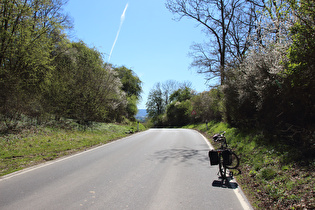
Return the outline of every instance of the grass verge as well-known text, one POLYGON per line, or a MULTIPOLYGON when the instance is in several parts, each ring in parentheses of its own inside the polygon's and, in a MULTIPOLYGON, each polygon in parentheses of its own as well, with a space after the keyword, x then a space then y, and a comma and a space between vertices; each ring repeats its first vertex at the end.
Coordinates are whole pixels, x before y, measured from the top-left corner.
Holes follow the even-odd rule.
MULTIPOLYGON (((84 129, 75 125, 68 126, 65 128, 58 126, 32 127, 27 129, 22 129, 13 133, 0 135, 0 176, 1 176, 41 163, 61 157, 79 152, 95 146, 101 145, 126 136, 137 131, 138 130, 136 122, 128 125, 123 125, 99 123, 96 123, 84 129)), ((139 130, 146 130, 140 123, 139 130)))
POLYGON ((226 135, 228 144, 241 159, 240 169, 241 173, 235 176, 251 203, 255 209, 315 209, 315 162, 314 158, 305 160, 303 156, 303 152, 299 148, 295 148, 275 139, 271 141, 265 138, 263 135, 252 132, 242 132, 235 128, 230 127, 224 123, 218 123, 210 122, 207 129, 206 124, 192 125, 186 126, 186 128, 196 129, 204 133, 215 147, 220 146, 213 142, 211 136, 222 131, 226 131, 226 135))

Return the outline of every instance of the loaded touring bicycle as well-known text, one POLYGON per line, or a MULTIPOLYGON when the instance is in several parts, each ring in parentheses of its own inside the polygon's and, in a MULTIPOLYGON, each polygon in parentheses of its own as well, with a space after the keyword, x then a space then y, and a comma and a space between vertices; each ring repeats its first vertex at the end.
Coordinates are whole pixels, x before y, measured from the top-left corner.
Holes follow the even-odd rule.
MULTIPOLYGON (((228 180, 227 173, 227 169, 237 169, 239 165, 239 158, 228 146, 226 141, 225 132, 221 132, 223 133, 215 134, 212 139, 216 142, 220 142, 221 146, 217 150, 213 150, 209 151, 210 164, 211 166, 215 165, 219 165, 219 173, 223 183, 228 180)), ((229 171, 229 177, 233 179, 233 172, 229 171)))

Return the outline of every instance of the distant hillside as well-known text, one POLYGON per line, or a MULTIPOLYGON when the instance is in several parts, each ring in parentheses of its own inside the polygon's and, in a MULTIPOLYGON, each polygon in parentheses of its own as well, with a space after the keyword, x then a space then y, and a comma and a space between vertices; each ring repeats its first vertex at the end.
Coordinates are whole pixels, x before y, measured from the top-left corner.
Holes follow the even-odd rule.
POLYGON ((139 109, 137 115, 135 117, 136 119, 143 122, 143 120, 144 122, 147 115, 146 109, 139 109))

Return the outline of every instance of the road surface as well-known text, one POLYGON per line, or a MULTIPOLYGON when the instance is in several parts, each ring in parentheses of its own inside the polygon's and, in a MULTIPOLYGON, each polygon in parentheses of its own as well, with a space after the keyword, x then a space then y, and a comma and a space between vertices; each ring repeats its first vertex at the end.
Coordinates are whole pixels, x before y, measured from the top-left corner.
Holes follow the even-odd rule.
POLYGON ((231 182, 230 187, 223 187, 218 184, 218 167, 210 166, 208 156, 209 146, 202 135, 193 130, 183 129, 150 129, 150 130, 133 135, 76 155, 50 162, 0 178, 0 210, 30 209, 34 210, 39 209, 131 209, 139 210, 144 209, 152 210, 203 209, 245 209, 250 208, 240 192, 236 183, 231 182))

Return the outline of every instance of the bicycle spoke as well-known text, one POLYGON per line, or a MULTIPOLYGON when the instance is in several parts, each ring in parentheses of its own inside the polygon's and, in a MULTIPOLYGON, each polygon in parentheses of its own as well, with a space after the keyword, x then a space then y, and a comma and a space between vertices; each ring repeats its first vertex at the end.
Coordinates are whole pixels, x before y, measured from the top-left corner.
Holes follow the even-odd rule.
POLYGON ((232 154, 232 161, 231 165, 225 166, 229 169, 236 169, 239 165, 239 158, 233 151, 232 154))

